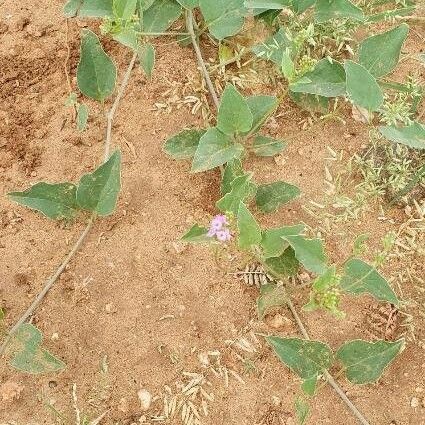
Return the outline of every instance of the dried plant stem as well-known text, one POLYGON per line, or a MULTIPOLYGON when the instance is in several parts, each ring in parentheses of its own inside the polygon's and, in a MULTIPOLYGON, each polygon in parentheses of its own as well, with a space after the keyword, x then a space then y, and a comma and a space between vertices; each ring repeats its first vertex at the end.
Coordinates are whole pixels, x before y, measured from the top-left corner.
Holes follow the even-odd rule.
POLYGON ((195 34, 193 12, 190 10, 186 12, 186 23, 187 29, 191 37, 191 40, 196 54, 200 69, 202 73, 215 106, 218 111, 219 107, 219 101, 217 93, 206 66, 195 34))
MULTIPOLYGON (((55 272, 46 282, 42 290, 36 297, 31 305, 10 330, 2 345, 0 347, 0 355, 1 357, 4 353, 8 344, 18 329, 32 316, 34 312, 39 306, 45 297, 83 244, 91 229, 96 218, 94 213, 90 218, 88 223, 84 230, 66 257, 55 272)), ((111 108, 107 116, 108 119, 106 136, 104 146, 104 162, 108 159, 110 150, 112 135, 112 125, 117 108, 128 84, 130 76, 138 54, 135 53, 132 58, 130 63, 127 69, 117 95, 111 108)))

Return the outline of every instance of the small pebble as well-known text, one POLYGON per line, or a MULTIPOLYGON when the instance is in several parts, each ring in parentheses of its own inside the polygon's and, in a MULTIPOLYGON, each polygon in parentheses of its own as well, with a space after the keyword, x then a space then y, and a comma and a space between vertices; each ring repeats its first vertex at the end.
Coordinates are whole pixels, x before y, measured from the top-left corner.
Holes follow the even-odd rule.
POLYGON ((410 405, 412 408, 416 408, 419 407, 419 399, 416 397, 412 397, 410 404, 410 405))
POLYGON ((142 389, 138 391, 138 398, 139 398, 142 411, 146 411, 150 408, 152 400, 152 396, 149 391, 146 390, 146 389, 142 389))

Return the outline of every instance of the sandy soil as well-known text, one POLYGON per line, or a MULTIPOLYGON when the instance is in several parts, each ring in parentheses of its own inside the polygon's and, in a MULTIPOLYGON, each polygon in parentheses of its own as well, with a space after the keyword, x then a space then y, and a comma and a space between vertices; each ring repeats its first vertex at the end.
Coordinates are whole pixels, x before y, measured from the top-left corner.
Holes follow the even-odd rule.
MULTIPOLYGON (((68 364, 61 374, 33 377, 14 372, 2 361, 0 368, 0 424, 54 424, 56 419, 48 403, 67 418, 64 423, 76 423, 71 396, 72 385, 76 384, 79 409, 93 419, 108 411, 101 424, 130 424, 163 410, 164 385, 177 394, 176 384, 186 384, 191 379, 182 372, 206 374, 205 390, 215 396, 208 402, 209 416, 201 422, 206 425, 264 425, 295 424, 293 401, 299 390, 299 380, 281 365, 261 339, 253 342, 252 331, 297 336, 297 330, 288 311, 281 309, 282 320, 257 321, 255 309, 256 290, 228 273, 237 271, 238 260, 225 259, 217 266, 208 248, 183 246, 176 242, 194 220, 208 221, 219 193, 216 173, 189 175, 189 163, 171 161, 162 151, 162 141, 185 126, 203 126, 202 118, 183 107, 169 114, 156 112, 154 104, 171 83, 198 77, 193 51, 158 39, 157 64, 152 82, 147 81, 140 70, 136 69, 115 123, 113 142, 123 153, 123 188, 116 214, 97 223, 85 245, 35 315, 34 322, 43 332, 45 346, 68 364), (220 351, 223 375, 218 377, 198 360, 200 353, 220 351), (137 394, 141 387, 156 396, 148 412, 142 412, 137 394), (256 350, 251 353, 225 343, 244 336, 256 350), (251 360, 242 364, 240 357, 251 360)), ((0 209, 0 302, 7 312, 6 324, 10 326, 22 313, 63 258, 85 224, 83 218, 67 225, 54 223, 10 202, 5 195, 8 191, 23 189, 35 181, 77 181, 80 175, 94 168, 101 158, 105 121, 99 107, 92 103, 89 130, 79 135, 71 121, 71 110, 63 105, 69 92, 63 67, 67 52, 65 21, 61 15, 62 1, 35 0, 30 3, 7 0, 0 3, 0 209)), ((260 182, 282 179, 301 186, 303 198, 275 214, 260 219, 265 226, 304 221, 316 227, 317 222, 300 207, 310 199, 320 203, 324 196, 324 161, 327 145, 349 157, 367 142, 367 129, 348 118, 346 126, 338 122, 319 122, 306 131, 300 131, 298 123, 304 116, 292 106, 284 105, 270 133, 291 141, 283 161, 263 159, 248 162, 260 182)), ((409 306, 407 312, 413 316, 415 342, 411 337, 403 354, 394 362, 383 378, 375 385, 354 387, 342 379, 342 386, 374 425, 425 425, 425 345, 424 292, 406 281, 402 289, 409 306), (419 407, 411 408, 412 397, 419 399, 419 407)), ((370 318, 379 306, 369 297, 344 299, 348 320, 340 321, 321 313, 302 315, 313 338, 326 340, 334 348, 347 339, 369 337, 377 332, 370 318)), ((400 210, 387 213, 394 221, 378 219, 379 211, 372 209, 365 219, 340 226, 337 233, 326 236, 330 257, 337 262, 347 256, 356 234, 370 232, 372 248, 378 248, 380 239, 387 231, 397 229, 405 218, 400 210)), ((311 424, 353 425, 357 423, 331 389, 325 386, 313 403, 311 424)), ((132 54, 108 41, 104 44, 123 72, 132 54)), ((79 26, 70 22, 71 75, 78 62, 79 26)), ((395 276, 405 266, 395 258, 385 269, 387 277, 395 276)), ((413 35, 408 48, 418 52, 421 40, 413 35)), ((308 292, 303 292, 295 299, 298 308, 305 302, 308 292)), ((176 417, 167 423, 181 424, 176 417)))

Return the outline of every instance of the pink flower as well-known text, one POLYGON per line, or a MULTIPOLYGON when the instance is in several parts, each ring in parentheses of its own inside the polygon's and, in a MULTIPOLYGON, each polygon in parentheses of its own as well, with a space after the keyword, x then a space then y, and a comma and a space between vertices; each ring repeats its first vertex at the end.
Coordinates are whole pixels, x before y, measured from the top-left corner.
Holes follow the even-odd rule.
POLYGON ((227 227, 228 223, 227 217, 221 214, 214 217, 211 222, 210 227, 207 234, 208 237, 216 237, 219 241, 223 242, 227 242, 231 239, 231 235, 230 231, 227 227))
POLYGON ((231 240, 231 234, 229 230, 229 229, 225 228, 227 229, 220 230, 216 232, 216 236, 218 240, 222 242, 226 242, 231 240))

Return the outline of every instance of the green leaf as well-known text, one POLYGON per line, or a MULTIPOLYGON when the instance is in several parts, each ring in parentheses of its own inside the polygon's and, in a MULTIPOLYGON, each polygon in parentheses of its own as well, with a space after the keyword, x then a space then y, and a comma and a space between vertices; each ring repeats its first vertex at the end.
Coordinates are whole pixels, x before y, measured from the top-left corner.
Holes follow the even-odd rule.
POLYGON ((198 147, 200 139, 207 132, 204 130, 192 129, 188 129, 181 132, 167 140, 164 146, 164 151, 174 159, 185 159, 193 157, 198 147))
POLYGON ((157 33, 166 31, 180 16, 182 11, 181 5, 174 0, 156 0, 148 9, 144 11, 143 16, 143 31, 149 33, 157 33))
POLYGON ((78 130, 83 131, 86 129, 89 113, 89 109, 87 105, 83 103, 79 105, 77 115, 77 126, 78 130))
POLYGON ((152 77, 153 70, 155 65, 155 50, 152 44, 149 43, 139 47, 138 52, 138 56, 140 64, 144 72, 149 79, 152 77))
POLYGON ((244 203, 240 202, 237 218, 237 224, 239 232, 239 247, 244 250, 250 249, 254 245, 259 245, 262 238, 261 231, 260 227, 253 216, 247 208, 244 203))
POLYGON ((275 212, 281 206, 291 201, 296 198, 300 195, 300 191, 298 187, 282 181, 278 181, 270 184, 266 184, 258 186, 256 197, 256 204, 262 212, 266 213, 275 212))
POLYGON ((252 174, 247 174, 235 178, 231 184, 231 191, 224 195, 216 204, 217 208, 224 212, 231 212, 236 215, 237 215, 239 208, 240 203, 243 202, 251 195, 252 191, 251 187, 252 183, 252 174))
POLYGON ((220 189, 222 195, 229 193, 232 189, 232 183, 236 177, 241 176, 245 174, 242 165, 241 161, 237 159, 229 161, 226 165, 222 178, 220 189))
POLYGON ((112 214, 115 209, 120 188, 121 156, 120 151, 115 151, 106 162, 99 167, 92 173, 84 175, 80 180, 76 195, 78 204, 82 208, 96 213, 101 216, 106 216, 112 214))
POLYGON ((303 425, 305 424, 310 412, 310 406, 308 402, 303 398, 302 397, 298 397, 295 402, 295 409, 296 415, 299 425, 303 425))
POLYGON ((76 186, 70 183, 50 184, 41 182, 22 192, 12 192, 8 194, 11 199, 21 205, 23 205, 40 212, 50 219, 69 219, 73 217, 78 210, 78 206, 76 202, 76 186))
POLYGON ((103 101, 114 92, 116 77, 116 68, 113 62, 104 51, 95 33, 84 29, 81 42, 81 55, 77 70, 77 78, 78 86, 83 94, 91 98, 99 101, 103 101))
POLYGON ((274 9, 278 10, 283 9, 288 7, 292 4, 292 0, 246 0, 245 3, 245 7, 249 9, 274 9))
POLYGON ((280 10, 276 10, 270 9, 269 10, 257 9, 258 10, 254 10, 255 19, 257 20, 261 20, 271 27, 273 26, 276 19, 279 15, 281 12, 280 10))
POLYGON ((276 109, 278 105, 278 99, 274 96, 259 95, 257 96, 251 96, 246 98, 246 102, 250 111, 252 115, 252 125, 248 132, 252 134, 258 131, 276 109))
POLYGON ((121 31, 113 35, 113 39, 118 42, 136 52, 139 48, 139 38, 134 28, 123 28, 121 31))
POLYGON ((302 236, 296 235, 292 235, 283 237, 290 245, 294 249, 296 257, 303 265, 307 270, 320 275, 324 273, 327 269, 327 259, 324 253, 323 242, 319 239, 307 239, 302 236))
POLYGON ((269 137, 259 135, 255 137, 253 144, 251 148, 252 152, 258 156, 265 157, 275 156, 281 152, 285 149, 287 145, 285 142, 269 137))
POLYGON ((379 130, 382 135, 388 139, 393 142, 402 144, 415 149, 425 149, 425 125, 418 122, 413 122, 411 125, 403 127, 398 128, 394 126, 383 126, 379 127, 379 130))
POLYGON ((304 231, 305 226, 301 224, 298 225, 281 227, 279 228, 265 230, 263 233, 261 245, 263 249, 263 255, 265 258, 274 257, 278 257, 283 254, 290 244, 282 238, 288 236, 298 235, 304 231))
POLYGON ((21 326, 13 337, 11 350, 12 352, 12 356, 10 362, 11 366, 21 371, 33 374, 49 373, 59 371, 65 368, 65 364, 60 360, 56 358, 47 351, 40 348, 42 340, 42 334, 37 328, 30 324, 26 323, 21 326))
POLYGON ((317 385, 317 376, 315 376, 311 378, 306 380, 302 383, 301 388, 306 395, 313 396, 315 393, 317 385))
POLYGON ((287 80, 291 81, 293 80, 296 73, 295 65, 288 50, 283 53, 282 59, 281 70, 281 71, 283 75, 287 80))
POLYGON ((253 53, 259 57, 263 59, 273 61, 279 68, 282 62, 283 54, 286 50, 293 51, 295 47, 294 41, 286 34, 284 28, 279 28, 281 29, 263 43, 256 45, 252 48, 253 53))
POLYGON ((405 347, 405 341, 402 339, 396 342, 378 341, 373 343, 361 340, 356 340, 345 343, 336 354, 336 358, 342 362, 346 371, 347 379, 354 384, 363 384, 376 382, 381 376, 386 368, 405 347))
POLYGON ((113 17, 113 9, 112 0, 82 0, 81 5, 78 12, 78 16, 83 17, 98 18, 113 17))
POLYGON ((299 268, 299 262, 295 256, 295 251, 290 247, 284 251, 282 255, 275 257, 266 258, 265 263, 270 271, 281 279, 286 279, 286 278, 295 276, 298 272, 299 268))
POLYGON ((329 100, 327 97, 306 93, 300 93, 302 92, 297 93, 289 90, 289 97, 300 107, 305 110, 322 114, 326 114, 329 109, 329 100))
POLYGON ((183 7, 189 10, 194 9, 194 8, 199 6, 199 0, 177 0, 183 7))
POLYGON ((211 128, 200 139, 198 147, 195 153, 192 165, 192 172, 199 172, 209 170, 224 164, 229 161, 235 158, 239 158, 242 154, 244 149, 242 145, 234 142, 234 140, 229 136, 224 134, 216 128, 211 128))
POLYGON ((223 93, 218 113, 217 124, 217 128, 223 133, 229 135, 246 132, 250 130, 253 123, 253 117, 247 102, 241 94, 237 91, 233 85, 228 84, 223 93))
POLYGON ((345 94, 346 86, 346 77, 344 67, 339 63, 335 61, 330 62, 328 59, 323 59, 318 62, 313 70, 307 73, 297 81, 296 81, 288 86, 292 92, 298 93, 298 92, 318 95, 326 97, 337 97, 345 94))
POLYGON ((382 91, 380 87, 373 76, 361 65, 347 59, 344 64, 346 75, 346 86, 347 94, 353 104, 366 109, 370 112, 378 110, 382 105, 384 100, 382 91))
POLYGON ((208 230, 207 228, 199 226, 200 225, 196 224, 181 238, 182 241, 190 243, 200 243, 211 242, 212 238, 207 236, 208 230))
POLYGON ((362 10, 351 2, 347 0, 316 0, 315 17, 315 21, 319 23, 325 22, 329 20, 336 19, 341 19, 346 18, 359 21, 364 21, 364 15, 362 10))
POLYGON ((375 268, 358 259, 350 259, 345 265, 345 273, 341 281, 341 287, 344 291, 355 295, 367 293, 381 301, 386 301, 397 306, 399 305, 399 300, 388 283, 378 272, 375 268))
POLYGON ((388 74, 396 67, 399 60, 401 49, 408 35, 409 27, 407 24, 403 23, 398 26, 386 32, 372 36, 362 41, 359 47, 359 61, 374 77, 379 78, 388 74))
POLYGON ((143 12, 150 8, 156 0, 138 0, 138 7, 139 13, 142 12, 141 14, 143 18, 143 12))
POLYGON ((199 5, 203 16, 211 34, 212 35, 219 40, 237 34, 242 27, 244 22, 244 17, 247 11, 244 6, 244 0, 199 0, 199 5))
POLYGON ((286 304, 288 297, 285 290, 284 286, 279 286, 275 284, 267 284, 260 287, 260 295, 257 300, 257 308, 259 319, 263 320, 266 315, 275 307, 280 307, 286 304))
POLYGON ((130 20, 136 12, 137 0, 113 0, 113 8, 115 17, 116 17, 124 21, 130 20))
POLYGON ((292 9, 296 14, 300 14, 302 13, 315 4, 316 0, 292 0, 292 9))
POLYGON ((71 18, 76 16, 81 5, 83 1, 84 0, 70 0, 64 5, 63 12, 66 18, 71 18))
POLYGON ((274 336, 266 337, 267 342, 271 345, 280 360, 286 365, 304 381, 316 378, 331 366, 333 359, 331 349, 324 343, 316 341, 304 340, 296 338, 282 338, 274 336))

